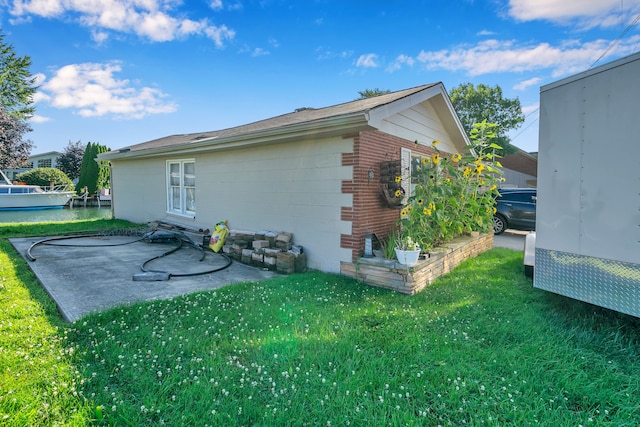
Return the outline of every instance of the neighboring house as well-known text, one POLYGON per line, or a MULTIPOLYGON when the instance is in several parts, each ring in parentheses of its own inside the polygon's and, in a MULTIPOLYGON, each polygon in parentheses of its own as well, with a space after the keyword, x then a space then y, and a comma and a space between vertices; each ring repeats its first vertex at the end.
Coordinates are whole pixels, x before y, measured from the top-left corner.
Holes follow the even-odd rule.
POLYGON ((537 187, 537 153, 528 153, 522 150, 513 154, 503 157, 500 161, 503 167, 503 177, 506 179, 502 186, 507 187, 525 188, 529 187, 533 188, 537 187))
POLYGON ((219 221, 227 219, 230 229, 286 231, 293 233, 295 244, 303 246, 310 268, 340 273, 341 263, 354 263, 363 252, 367 229, 381 237, 386 236, 399 218, 399 209, 390 208, 382 196, 381 172, 389 171, 381 165, 394 161, 408 172, 413 157, 432 153, 431 142, 439 140, 438 148, 445 152, 463 152, 469 142, 442 83, 436 83, 324 108, 302 108, 288 114, 225 130, 170 136, 100 154, 97 159, 110 161, 112 174, 113 210, 116 218, 139 222, 161 219, 211 228, 219 221))
POLYGON ((12 169, 8 169, 4 171, 7 176, 13 181, 17 175, 35 168, 44 167, 50 167, 54 168, 57 167, 57 161, 61 154, 62 153, 55 151, 50 152, 29 156, 28 163, 25 167, 12 169))

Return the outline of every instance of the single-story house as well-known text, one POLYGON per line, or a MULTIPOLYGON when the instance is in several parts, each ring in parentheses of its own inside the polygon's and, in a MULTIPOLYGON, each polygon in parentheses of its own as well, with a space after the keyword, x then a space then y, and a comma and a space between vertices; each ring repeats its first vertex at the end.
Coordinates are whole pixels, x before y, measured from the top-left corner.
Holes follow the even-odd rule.
POLYGON ((111 163, 112 209, 116 218, 139 222, 146 222, 160 219, 211 228, 219 221, 227 220, 230 229, 286 231, 293 234, 295 244, 303 247, 309 267, 328 272, 340 272, 341 262, 354 263, 363 253, 367 229, 379 236, 386 236, 399 218, 399 210, 385 201, 383 190, 397 172, 388 167, 395 162, 406 171, 410 170, 412 158, 433 153, 432 141, 439 140, 438 149, 445 152, 463 152, 469 142, 442 83, 435 83, 323 108, 301 108, 291 113, 224 130, 169 136, 100 154, 98 160, 107 160, 111 163))

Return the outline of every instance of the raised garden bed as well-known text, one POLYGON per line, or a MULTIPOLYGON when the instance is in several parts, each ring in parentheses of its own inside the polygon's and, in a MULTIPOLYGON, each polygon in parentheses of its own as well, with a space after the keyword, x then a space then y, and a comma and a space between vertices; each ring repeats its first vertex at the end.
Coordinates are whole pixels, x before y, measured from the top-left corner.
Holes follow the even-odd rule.
POLYGON ((417 293, 435 281, 438 277, 449 272, 462 261, 477 256, 493 247, 493 233, 455 238, 442 247, 431 251, 428 258, 420 259, 415 266, 407 266, 399 263, 395 260, 376 257, 370 258, 359 258, 356 263, 341 262, 341 274, 357 279, 369 285, 393 290, 410 295, 417 293))

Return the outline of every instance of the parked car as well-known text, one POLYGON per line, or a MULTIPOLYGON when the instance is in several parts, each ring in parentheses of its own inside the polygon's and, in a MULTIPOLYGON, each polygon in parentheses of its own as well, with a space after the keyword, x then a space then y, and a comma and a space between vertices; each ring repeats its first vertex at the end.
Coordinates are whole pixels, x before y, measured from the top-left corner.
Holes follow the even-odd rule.
POLYGON ((500 195, 496 200, 496 212, 493 218, 493 230, 496 235, 502 234, 507 229, 512 229, 529 231, 535 230, 536 220, 536 211, 537 189, 533 188, 505 188, 499 190, 500 195))

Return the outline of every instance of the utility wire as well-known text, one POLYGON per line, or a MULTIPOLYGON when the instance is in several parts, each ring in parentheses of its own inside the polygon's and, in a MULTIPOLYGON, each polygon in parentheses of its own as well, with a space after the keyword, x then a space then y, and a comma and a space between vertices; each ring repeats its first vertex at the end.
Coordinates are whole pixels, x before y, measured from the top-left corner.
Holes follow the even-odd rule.
POLYGON ((621 41, 624 36, 628 33, 628 31, 640 21, 640 14, 638 14, 635 18, 623 31, 609 46, 602 54, 589 68, 590 69, 594 67, 615 45, 621 41))
MULTIPOLYGON (((587 70, 593 68, 615 45, 619 43, 630 30, 632 28, 640 21, 640 13, 635 18, 622 32, 607 48, 600 56, 587 70)), ((517 138, 527 129, 538 121, 538 118, 537 118, 529 124, 524 128, 516 135, 509 141, 513 141, 517 138)), ((525 119, 531 115, 539 111, 539 107, 525 116, 525 119)))

